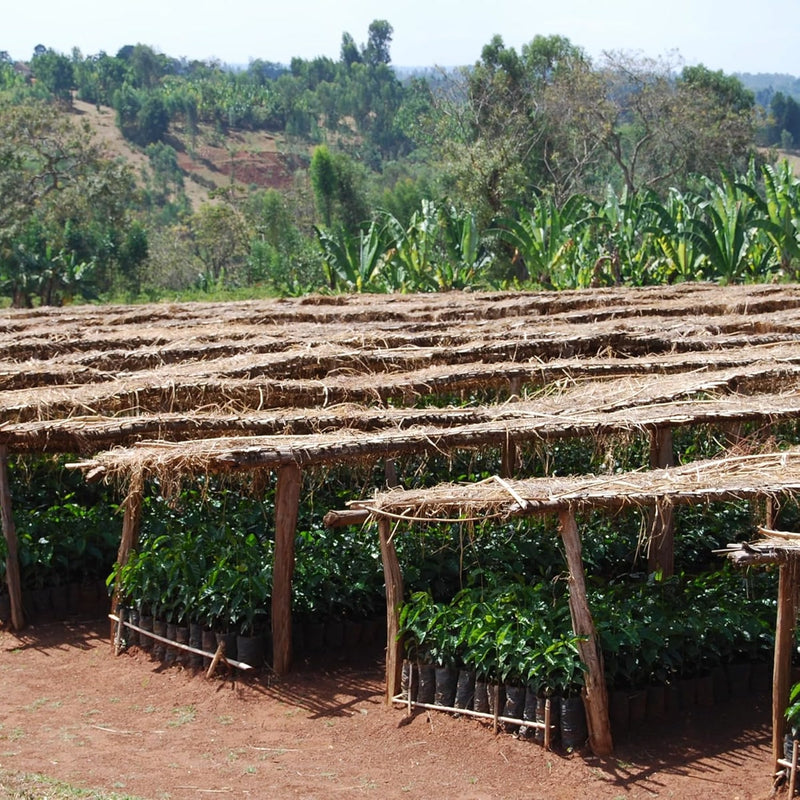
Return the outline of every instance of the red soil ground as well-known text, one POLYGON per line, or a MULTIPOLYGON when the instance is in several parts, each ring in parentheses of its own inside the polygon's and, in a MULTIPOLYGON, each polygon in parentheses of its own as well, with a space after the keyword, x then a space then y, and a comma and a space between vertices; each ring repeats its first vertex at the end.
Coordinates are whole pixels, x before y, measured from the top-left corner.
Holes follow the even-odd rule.
POLYGON ((587 753, 546 752, 535 743, 492 732, 483 722, 423 711, 407 719, 402 710, 386 708, 382 700, 382 653, 374 651, 336 660, 299 663, 293 676, 278 680, 266 672, 254 679, 222 674, 210 680, 184 667, 165 667, 134 647, 115 658, 108 641, 108 622, 57 623, 28 628, 22 635, 0 631, 0 668, 3 678, 0 705, 0 769, 11 772, 37 772, 74 785, 152 799, 225 798, 427 798, 471 800, 530 798, 604 800, 658 798, 764 800, 772 791, 768 696, 741 698, 647 726, 617 743, 613 758, 597 759, 587 753))

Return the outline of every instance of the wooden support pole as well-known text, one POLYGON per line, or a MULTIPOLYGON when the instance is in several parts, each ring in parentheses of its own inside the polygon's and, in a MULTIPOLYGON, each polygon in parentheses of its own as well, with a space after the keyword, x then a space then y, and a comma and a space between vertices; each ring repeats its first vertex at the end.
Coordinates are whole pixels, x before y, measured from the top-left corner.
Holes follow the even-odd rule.
POLYGON ((783 742, 786 728, 785 711, 787 707, 791 685, 791 666, 794 634, 798 607, 798 595, 800 587, 800 563, 793 559, 780 564, 774 658, 772 695, 773 757, 776 769, 778 760, 783 757, 783 742))
POLYGON ((12 510, 12 500, 8 475, 8 450, 6 445, 0 445, 0 512, 3 533, 6 541, 6 581, 9 594, 11 617, 11 625, 14 630, 21 630, 25 623, 22 602, 21 582, 18 555, 18 542, 12 510))
POLYGON ((502 455, 501 474, 503 478, 512 478, 517 474, 518 460, 518 451, 517 446, 513 438, 508 434, 503 442, 502 455))
POLYGON ((351 525, 361 525, 366 522, 369 517, 369 511, 361 509, 347 509, 343 510, 332 510, 327 512, 323 518, 324 527, 331 528, 345 527, 351 525))
POLYGON ((780 509, 778 499, 772 496, 767 496, 765 499, 764 516, 765 520, 764 527, 770 529, 775 529, 776 527, 778 514, 780 509))
MULTIPOLYGON (((137 544, 140 526, 144 481, 141 472, 134 472, 131 478, 128 493, 124 501, 124 513, 121 540, 118 551, 117 562, 121 568, 127 563, 131 551, 137 544)), ((117 614, 119 609, 121 588, 121 578, 118 571, 116 577, 111 607, 112 614, 117 614)))
POLYGON ((291 626, 291 593, 295 559, 295 546, 296 528, 302 479, 301 469, 295 464, 290 464, 280 468, 278 472, 275 506, 275 542, 272 604, 273 668, 278 675, 286 674, 290 669, 292 657, 291 626))
POLYGON ((400 483, 397 476, 396 465, 394 459, 386 459, 384 465, 385 478, 387 487, 392 488, 396 488, 400 486, 400 483))
POLYGON ((559 513, 560 532, 564 543, 569 573, 569 603, 574 633, 584 639, 578 646, 585 669, 583 696, 585 705, 589 735, 589 743, 593 753, 598 756, 606 756, 612 753, 613 745, 608 708, 608 696, 605 682, 603 660, 593 621, 588 604, 580 538, 573 511, 564 510, 559 513))
MULTIPOLYGON (((671 577, 674 573, 674 512, 671 503, 660 502, 655 507, 650 518, 650 540, 648 554, 648 573, 660 572, 663 577, 671 577)), ((672 428, 658 428, 651 432, 650 464, 653 469, 669 468, 675 465, 672 428)))
POLYGON ((386 703, 391 704, 392 698, 400 692, 403 654, 403 644, 399 637, 399 607, 402 603, 404 591, 403 579, 395 547, 391 537, 391 522, 382 516, 378 522, 381 554, 384 572, 386 595, 387 632, 386 657, 386 703))

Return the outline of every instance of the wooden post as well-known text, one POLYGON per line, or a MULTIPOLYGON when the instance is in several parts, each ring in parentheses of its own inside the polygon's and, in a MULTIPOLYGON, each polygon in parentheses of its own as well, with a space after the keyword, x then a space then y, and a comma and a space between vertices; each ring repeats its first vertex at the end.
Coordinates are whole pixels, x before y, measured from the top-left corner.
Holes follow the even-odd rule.
MULTIPOLYGON (((134 472, 131 478, 128 493, 124 501, 124 513, 121 540, 118 551, 117 562, 121 568, 127 563, 131 550, 135 547, 138 540, 140 525, 144 483, 142 472, 134 472)), ((112 614, 118 614, 121 589, 121 579, 118 571, 115 582, 111 610, 112 614)))
MULTIPOLYGON (((671 577, 674 573, 674 514, 672 504, 659 501, 653 510, 650 520, 650 539, 648 555, 648 573, 660 572, 663 577, 671 577)), ((653 469, 669 468, 675 465, 672 428, 658 428, 651 432, 650 464, 653 469)))
POLYGON ((800 562, 792 559, 780 564, 774 659, 772 699, 773 755, 776 770, 778 759, 783 758, 783 743, 786 727, 785 715, 791 686, 791 666, 794 634, 798 607, 798 590, 800 586, 800 562))
POLYGON ((400 486, 400 483, 397 476, 396 465, 394 459, 386 459, 384 465, 386 484, 388 488, 396 488, 400 486))
POLYGON ((503 442, 502 453, 501 476, 504 478, 513 478, 517 472, 518 456, 517 444, 508 432, 503 442))
POLYGON ((779 504, 777 498, 768 495, 765 499, 764 515, 765 519, 764 527, 771 529, 775 529, 777 526, 777 519, 779 511, 779 504))
POLYGON ((378 522, 381 554, 384 572, 386 595, 387 634, 386 657, 386 703, 391 704, 392 698, 400 692, 402 665, 402 643, 399 639, 399 607, 403 599, 404 590, 403 579, 395 547, 391 537, 391 523, 388 519, 381 517, 378 522))
POLYGON ((295 545, 296 527, 302 478, 302 472, 297 464, 290 464, 280 468, 278 472, 275 506, 275 543, 271 621, 273 641, 273 668, 278 675, 286 674, 290 669, 292 657, 291 626, 291 591, 295 560, 295 545))
POLYGON ((12 510, 12 500, 8 475, 8 450, 6 445, 0 445, 0 514, 2 522, 2 527, 7 546, 6 567, 6 579, 9 595, 11 615, 11 625, 14 630, 21 630, 25 625, 22 603, 21 583, 18 556, 18 542, 12 510))
POLYGON ((569 603, 574 633, 584 639, 579 645, 580 654, 586 669, 583 692, 589 735, 589 743, 593 753, 598 756, 606 756, 612 753, 613 745, 608 708, 608 697, 605 683, 603 661, 592 617, 588 605, 580 539, 574 515, 570 509, 559 511, 560 532, 564 543, 569 573, 569 603))

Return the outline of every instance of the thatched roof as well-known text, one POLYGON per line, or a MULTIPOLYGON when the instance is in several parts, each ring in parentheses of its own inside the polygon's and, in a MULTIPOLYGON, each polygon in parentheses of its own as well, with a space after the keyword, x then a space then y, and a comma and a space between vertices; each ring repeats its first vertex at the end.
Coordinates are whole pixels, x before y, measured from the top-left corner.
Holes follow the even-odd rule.
POLYGON ((407 491, 398 489, 380 493, 371 500, 354 503, 353 507, 364 509, 374 515, 413 520, 428 520, 462 518, 482 519, 491 516, 503 517, 595 508, 617 509, 632 506, 647 506, 659 503, 688 504, 769 496, 792 495, 800 490, 800 447, 786 451, 728 457, 695 462, 672 468, 604 475, 536 478, 524 480, 503 480, 492 478, 476 484, 443 484, 430 489, 407 491))
POLYGON ((741 543, 731 543, 723 550, 715 551, 719 554, 724 555, 736 566, 749 566, 763 564, 781 564, 789 562, 800 563, 800 533, 775 530, 762 527, 758 529, 760 536, 756 541, 741 543))
POLYGON ((277 466, 288 461, 310 466, 409 453, 500 446, 504 440, 524 441, 651 429, 662 425, 752 419, 767 421, 797 417, 797 372, 800 366, 800 286, 726 286, 686 284, 678 286, 562 292, 318 297, 285 300, 0 311, 0 442, 15 452, 72 452, 87 455, 120 446, 99 456, 93 471, 121 477, 127 470, 200 472, 277 466))

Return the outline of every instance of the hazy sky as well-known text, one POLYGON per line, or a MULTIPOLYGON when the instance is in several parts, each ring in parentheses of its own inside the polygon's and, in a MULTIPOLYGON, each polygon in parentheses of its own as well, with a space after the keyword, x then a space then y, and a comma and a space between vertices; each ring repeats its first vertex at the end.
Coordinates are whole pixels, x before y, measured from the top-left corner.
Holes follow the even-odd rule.
POLYGON ((393 3, 364 0, 168 0, 67 0, 22 0, 6 11, 0 30, 0 47, 17 59, 29 59, 37 43, 68 55, 76 45, 85 56, 103 51, 114 55, 122 45, 142 43, 170 56, 203 59, 216 58, 226 63, 246 64, 255 57, 287 64, 294 55, 306 59, 321 55, 338 59, 342 33, 347 30, 360 45, 366 40, 368 26, 373 19, 387 19, 393 27, 392 62, 399 66, 450 66, 474 63, 493 34, 500 34, 507 45, 518 49, 537 35, 561 34, 596 57, 604 50, 638 51, 656 57, 677 50, 687 64, 703 63, 710 68, 733 72, 778 72, 800 75, 800 0, 566 0, 399 0, 393 3))

